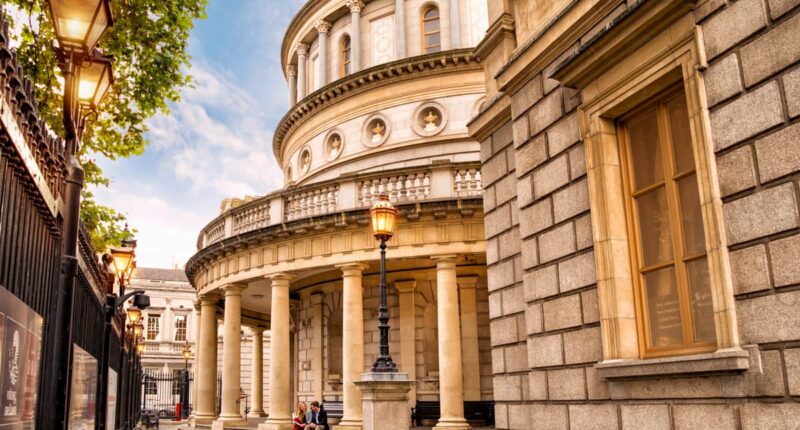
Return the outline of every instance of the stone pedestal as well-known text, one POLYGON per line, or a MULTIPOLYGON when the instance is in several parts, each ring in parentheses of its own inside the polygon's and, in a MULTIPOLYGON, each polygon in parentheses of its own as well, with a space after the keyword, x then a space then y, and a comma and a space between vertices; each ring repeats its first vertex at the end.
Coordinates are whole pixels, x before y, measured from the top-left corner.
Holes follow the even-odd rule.
POLYGON ((360 381, 354 382, 361 393, 362 401, 363 430, 408 430, 411 425, 410 418, 410 412, 408 404, 408 394, 413 383, 406 373, 364 373, 360 381))

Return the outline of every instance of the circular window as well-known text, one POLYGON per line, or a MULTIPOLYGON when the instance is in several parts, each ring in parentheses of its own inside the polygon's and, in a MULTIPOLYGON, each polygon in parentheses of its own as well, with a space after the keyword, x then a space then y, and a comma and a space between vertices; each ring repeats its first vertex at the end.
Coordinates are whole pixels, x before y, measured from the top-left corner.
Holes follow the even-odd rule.
POLYGON ((310 170, 312 159, 310 148, 304 147, 300 152, 298 160, 298 169, 301 175, 305 174, 310 170))
POLYGON ((433 102, 425 102, 418 107, 414 114, 413 129, 418 135, 425 136, 433 136, 441 132, 445 127, 447 120, 446 110, 439 103, 433 102))
POLYGON ((362 142, 365 146, 372 147, 376 147, 381 145, 386 142, 391 131, 391 124, 385 115, 378 113, 372 115, 365 121, 362 132, 362 142))
POLYGON ((344 143, 343 133, 339 129, 329 131, 324 140, 324 145, 325 157, 327 161, 332 161, 336 159, 340 156, 343 151, 344 143))

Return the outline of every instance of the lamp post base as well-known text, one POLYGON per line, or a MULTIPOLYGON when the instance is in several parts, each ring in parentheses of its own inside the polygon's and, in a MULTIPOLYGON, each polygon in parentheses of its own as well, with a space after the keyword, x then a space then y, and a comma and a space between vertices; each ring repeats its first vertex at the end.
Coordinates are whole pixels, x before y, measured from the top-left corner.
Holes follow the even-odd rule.
POLYGON ((363 420, 363 430, 407 430, 410 426, 410 411, 408 405, 408 394, 414 381, 409 380, 407 373, 391 372, 373 372, 362 374, 362 380, 354 382, 362 394, 363 420))

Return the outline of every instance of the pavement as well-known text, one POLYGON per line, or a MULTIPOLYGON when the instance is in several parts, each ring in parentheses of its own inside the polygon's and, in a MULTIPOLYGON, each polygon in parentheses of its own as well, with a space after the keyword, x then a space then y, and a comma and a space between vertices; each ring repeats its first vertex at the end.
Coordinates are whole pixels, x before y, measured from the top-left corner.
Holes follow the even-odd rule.
MULTIPOLYGON (((176 422, 169 420, 161 420, 159 424, 159 430, 193 430, 193 428, 189 427, 187 422, 176 422)), ((258 425, 262 420, 251 418, 245 426, 231 428, 231 430, 249 430, 256 429, 258 425)), ((419 426, 421 427, 411 427, 410 430, 431 430, 432 427, 419 426)), ((472 427, 473 430, 490 430, 494 427, 472 427)), ((200 426, 199 429, 210 428, 210 426, 200 426)))

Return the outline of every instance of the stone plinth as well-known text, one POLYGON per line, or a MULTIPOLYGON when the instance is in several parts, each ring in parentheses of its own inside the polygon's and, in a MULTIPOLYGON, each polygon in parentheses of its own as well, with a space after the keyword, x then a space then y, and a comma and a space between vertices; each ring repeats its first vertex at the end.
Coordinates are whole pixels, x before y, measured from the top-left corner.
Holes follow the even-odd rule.
POLYGON ((362 396, 363 416, 363 430, 407 430, 410 426, 410 412, 408 404, 408 393, 413 383, 406 373, 363 373, 360 381, 355 382, 362 396))

